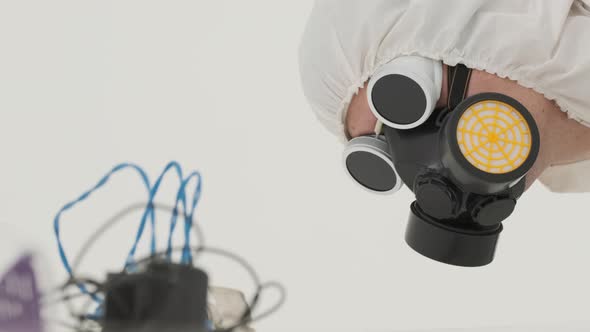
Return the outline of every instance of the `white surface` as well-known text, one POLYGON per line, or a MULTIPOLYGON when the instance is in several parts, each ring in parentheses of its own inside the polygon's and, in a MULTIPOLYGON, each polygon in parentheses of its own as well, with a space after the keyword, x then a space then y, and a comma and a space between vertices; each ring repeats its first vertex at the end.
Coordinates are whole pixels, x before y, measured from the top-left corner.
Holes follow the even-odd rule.
MULTIPOLYGON (((256 326, 258 331, 385 331, 423 328, 527 325, 584 320, 587 316, 590 293, 590 249, 587 207, 590 195, 554 195, 537 186, 520 202, 516 213, 507 224, 496 263, 483 269, 452 268, 418 257, 402 241, 411 196, 406 188, 393 197, 376 196, 362 191, 348 179, 341 166, 342 146, 319 126, 300 91, 296 54, 303 22, 310 9, 311 1, 100 1, 50 1, 0 1, 0 142, 2 161, 0 177, 0 221, 26 226, 39 246, 45 248, 56 278, 64 276, 57 258, 51 223, 56 210, 87 188, 116 163, 130 160, 145 166, 154 178, 170 158, 202 171, 205 182, 202 202, 197 212, 211 244, 233 249, 251 261, 265 279, 279 279, 289 287, 288 305, 276 315, 256 326)), ((113 184, 64 218, 63 229, 66 248, 72 253, 97 224, 144 196, 136 175, 114 177, 113 184)), ((122 267, 139 212, 98 243, 82 270, 95 273, 122 267)), ((244 277, 232 266, 219 262, 215 271, 220 284, 231 286, 244 277)), ((169 202, 175 183, 171 177, 163 189, 162 200, 169 202)))

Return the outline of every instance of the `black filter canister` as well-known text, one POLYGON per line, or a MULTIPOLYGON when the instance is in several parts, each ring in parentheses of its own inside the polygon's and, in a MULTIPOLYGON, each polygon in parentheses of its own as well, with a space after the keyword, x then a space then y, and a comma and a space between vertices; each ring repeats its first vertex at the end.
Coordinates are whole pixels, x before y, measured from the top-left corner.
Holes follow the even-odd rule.
POLYGON ((485 266, 493 261, 499 236, 503 228, 501 224, 494 227, 469 230, 461 228, 456 228, 441 222, 435 220, 424 213, 416 203, 411 204, 411 210, 406 231, 405 239, 408 245, 417 252, 426 257, 444 263, 457 266, 470 267, 474 267, 485 266))

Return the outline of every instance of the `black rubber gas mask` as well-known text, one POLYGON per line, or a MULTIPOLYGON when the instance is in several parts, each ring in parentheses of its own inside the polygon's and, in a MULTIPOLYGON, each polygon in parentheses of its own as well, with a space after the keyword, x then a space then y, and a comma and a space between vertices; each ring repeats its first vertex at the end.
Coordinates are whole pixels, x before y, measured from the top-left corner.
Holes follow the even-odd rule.
POLYGON ((390 194, 399 190, 403 184, 410 188, 417 198, 411 206, 405 240, 415 251, 434 260, 458 266, 482 266, 492 262, 503 221, 510 216, 525 188, 525 177, 538 156, 540 139, 538 129, 533 118, 524 106, 510 97, 494 93, 484 93, 465 98, 471 72, 466 66, 449 67, 449 98, 447 107, 440 109, 434 108, 441 94, 442 76, 442 63, 419 57, 401 57, 382 67, 369 81, 368 90, 369 104, 379 123, 375 136, 365 136, 352 139, 345 150, 344 159, 347 170, 355 181, 372 192, 390 194))

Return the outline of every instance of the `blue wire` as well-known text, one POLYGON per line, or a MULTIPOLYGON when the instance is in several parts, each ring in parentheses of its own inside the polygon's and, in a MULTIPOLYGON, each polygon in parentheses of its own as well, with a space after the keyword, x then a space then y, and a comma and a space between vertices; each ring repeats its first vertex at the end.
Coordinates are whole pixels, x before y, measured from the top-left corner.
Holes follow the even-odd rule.
MULTIPOLYGON (((141 240, 149 212, 150 209, 153 209, 153 201, 157 192, 166 173, 172 169, 176 170, 178 175, 181 180, 183 179, 181 166, 177 162, 173 161, 167 165, 151 188, 148 202, 146 208, 142 217, 140 223, 137 233, 136 238, 128 255, 125 265, 125 269, 133 266, 135 253, 136 253, 138 244, 141 240)), ((152 248, 153 250, 152 254, 155 253, 155 247, 153 244, 152 248)))
POLYGON ((188 263, 192 262, 192 252, 190 249, 190 235, 194 220, 194 212, 200 199, 202 190, 202 178, 199 172, 194 172, 194 174, 197 179, 197 185, 193 194, 193 199, 191 208, 190 212, 188 216, 188 221, 185 217, 185 247, 183 251, 183 262, 188 263))
MULTIPOLYGON (((98 182, 94 187, 84 193, 76 199, 66 204, 59 210, 54 219, 54 230, 57 242, 60 258, 70 278, 74 278, 72 269, 64 249, 60 236, 60 219, 63 213, 71 209, 79 203, 85 200, 93 193, 105 185, 113 174, 128 168, 134 169, 141 177, 147 189, 149 190, 150 186, 149 178, 143 169, 135 164, 125 163, 116 166, 102 178, 98 182)), ((98 296, 90 293, 84 284, 78 284, 78 287, 82 293, 89 295, 97 302, 101 304, 102 300, 98 296)), ((149 215, 153 222, 155 218, 152 208, 150 211, 146 211, 145 216, 149 215)))
MULTIPOLYGON (((170 166, 171 168, 173 163, 174 164, 178 174, 180 182, 182 183, 183 179, 182 174, 182 168, 178 163, 173 161, 174 162, 169 163, 168 165, 160 175, 160 179, 162 178, 169 169, 170 166)), ((151 254, 154 255, 157 250, 156 239, 155 224, 153 219, 152 222, 152 226, 151 224, 152 229, 151 248, 151 254)), ((186 202, 182 200, 183 206, 183 208, 186 208, 186 202)), ((151 207, 153 211, 153 203, 151 207)), ((157 189, 156 187, 156 191, 157 193, 157 189)))
POLYGON ((192 261, 192 254, 190 250, 190 232, 192 227, 194 211, 199 201, 202 187, 202 179, 200 173, 194 172, 184 179, 177 193, 177 197, 171 219, 170 228, 166 253, 167 258, 171 260, 172 248, 172 237, 177 223, 178 211, 178 202, 180 201, 184 204, 183 211, 185 222, 185 245, 182 256, 181 262, 187 264, 192 261), (186 187, 193 178, 196 178, 198 182, 193 197, 191 208, 187 212, 186 205, 186 187))
POLYGON ((171 260, 172 250, 172 236, 177 222, 178 212, 178 204, 181 200, 183 204, 183 213, 186 220, 186 197, 184 188, 185 188, 187 181, 183 180, 177 192, 177 196, 171 218, 170 224, 170 228, 166 253, 167 260, 171 260))
MULTIPOLYGON (((200 199, 202 187, 202 179, 200 173, 196 172, 191 173, 186 179, 183 178, 181 166, 176 162, 172 160, 164 169, 152 187, 145 171, 140 167, 134 164, 127 163, 119 164, 99 180, 97 184, 76 199, 64 205, 54 218, 54 229, 57 240, 60 258, 70 278, 73 278, 73 272, 63 246, 60 236, 60 220, 63 213, 71 209, 79 203, 87 199, 88 197, 107 183, 112 175, 128 168, 132 168, 140 175, 149 194, 148 201, 140 222, 135 240, 127 258, 125 266, 126 269, 133 265, 134 259, 138 244, 141 240, 148 217, 150 218, 151 231, 151 251, 153 255, 156 251, 156 241, 155 214, 153 202, 163 179, 166 174, 172 169, 176 170, 178 176, 181 181, 181 184, 177 194, 175 205, 171 221, 170 234, 168 240, 168 256, 171 256, 172 241, 172 237, 176 224, 178 213, 178 203, 181 202, 185 221, 185 245, 182 256, 182 263, 190 263, 192 260, 192 254, 190 250, 190 232, 192 228, 194 212, 200 199), (186 187, 193 178, 197 178, 197 183, 190 209, 187 210, 186 193, 186 187)), ((90 295, 94 301, 100 304, 104 301, 95 294, 90 293, 84 284, 77 284, 78 288, 85 294, 90 295)))

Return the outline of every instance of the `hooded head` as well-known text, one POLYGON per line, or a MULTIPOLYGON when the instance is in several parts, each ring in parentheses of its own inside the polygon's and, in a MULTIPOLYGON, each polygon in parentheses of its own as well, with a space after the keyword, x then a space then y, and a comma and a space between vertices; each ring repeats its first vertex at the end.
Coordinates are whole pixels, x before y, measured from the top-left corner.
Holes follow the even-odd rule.
MULTIPOLYGON (((319 120, 333 133, 343 140, 366 133, 376 121, 369 111, 364 88, 368 79, 382 66, 402 55, 416 55, 440 61, 451 66, 461 63, 475 70, 469 89, 468 95, 484 92, 500 92, 517 99, 529 109, 540 126, 542 145, 540 157, 529 177, 533 179, 545 172, 541 180, 554 191, 590 191, 590 143, 590 130, 583 125, 590 125, 590 96, 587 92, 587 82, 590 78, 590 55, 577 36, 590 32, 590 12, 582 1, 541 2, 534 0, 463 1, 459 0, 440 1, 382 0, 318 0, 312 11, 300 48, 300 66, 304 92, 319 120)), ((440 100, 446 100, 443 91, 440 100)))

